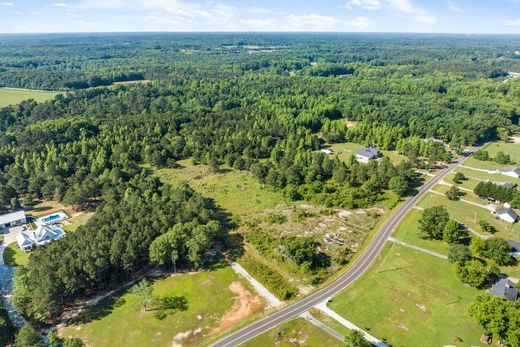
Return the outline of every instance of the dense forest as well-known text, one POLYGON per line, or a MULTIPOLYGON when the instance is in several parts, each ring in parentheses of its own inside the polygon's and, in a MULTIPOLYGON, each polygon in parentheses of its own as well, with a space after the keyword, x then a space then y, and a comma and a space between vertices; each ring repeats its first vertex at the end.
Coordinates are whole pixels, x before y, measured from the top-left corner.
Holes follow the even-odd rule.
MULTIPOLYGON (((510 38, 364 35, 271 35, 124 34, 118 35, 0 36, 0 86, 63 90, 54 100, 42 103, 30 101, 0 109, 0 203, 6 211, 21 202, 26 206, 40 199, 61 201, 78 209, 97 209, 94 217, 74 234, 35 251, 26 267, 16 272, 14 302, 17 308, 33 321, 50 322, 72 301, 110 287, 155 263, 170 266, 198 267, 215 242, 225 241, 225 219, 211 202, 185 186, 175 189, 164 186, 150 175, 155 167, 177 167, 177 160, 189 158, 196 164, 206 164, 216 172, 224 168, 248 171, 267 186, 283 192, 289 201, 303 199, 328 206, 353 208, 373 206, 388 188, 403 197, 415 187, 414 168, 450 160, 452 154, 439 139, 450 144, 454 152, 485 140, 504 137, 518 123, 520 112, 520 83, 516 80, 501 83, 508 70, 520 71, 520 60, 513 54, 516 41, 510 38), (386 159, 364 165, 351 158, 345 162, 318 151, 323 144, 348 141, 398 151, 410 159, 397 165, 386 159), (117 85, 111 83, 132 80, 148 80, 141 83, 117 85), (356 127, 348 127, 346 120, 358 122, 356 127)), ((305 251, 289 253, 290 260, 306 271, 316 271, 322 266, 312 254, 313 250, 306 241, 276 240, 285 245, 299 247, 305 251)))

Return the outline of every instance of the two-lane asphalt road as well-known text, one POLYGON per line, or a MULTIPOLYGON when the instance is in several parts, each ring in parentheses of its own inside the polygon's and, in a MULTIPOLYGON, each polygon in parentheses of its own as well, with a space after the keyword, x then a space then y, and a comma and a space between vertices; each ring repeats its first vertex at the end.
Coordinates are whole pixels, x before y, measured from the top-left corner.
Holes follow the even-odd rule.
POLYGON ((329 299, 334 295, 340 292, 360 277, 363 273, 374 261, 382 249, 385 242, 410 209, 436 184, 447 174, 460 164, 471 154, 478 149, 469 152, 444 169, 421 187, 415 195, 406 200, 388 220, 384 224, 363 253, 349 269, 335 281, 297 302, 245 327, 214 344, 213 347, 235 347, 265 332, 290 319, 297 317, 319 303, 329 299))

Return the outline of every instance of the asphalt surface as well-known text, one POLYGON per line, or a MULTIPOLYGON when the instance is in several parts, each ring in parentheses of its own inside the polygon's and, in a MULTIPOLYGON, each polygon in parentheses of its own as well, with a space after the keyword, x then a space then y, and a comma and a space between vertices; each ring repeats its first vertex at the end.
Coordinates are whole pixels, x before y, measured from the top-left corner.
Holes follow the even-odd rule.
POLYGON ((459 165, 471 154, 479 148, 477 148, 462 156, 455 162, 453 162, 422 186, 418 190, 415 195, 407 199, 385 223, 373 239, 364 252, 348 270, 336 280, 327 286, 322 288, 297 302, 286 307, 233 333, 212 345, 214 347, 233 347, 238 346, 255 337, 291 319, 299 316, 314 306, 329 299, 343 290, 359 278, 372 264, 384 246, 385 242, 401 221, 413 206, 435 185, 447 174, 459 165))

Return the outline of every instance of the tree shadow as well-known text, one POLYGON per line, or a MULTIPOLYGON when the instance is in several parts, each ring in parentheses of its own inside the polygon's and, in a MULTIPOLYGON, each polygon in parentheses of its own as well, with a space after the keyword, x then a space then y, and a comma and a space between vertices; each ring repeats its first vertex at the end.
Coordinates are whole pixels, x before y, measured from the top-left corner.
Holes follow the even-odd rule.
POLYGON ((158 299, 158 305, 149 311, 155 311, 154 316, 160 320, 164 320, 168 316, 180 311, 184 311, 188 310, 189 306, 188 305, 188 301, 185 296, 166 296, 158 299))
POLYGON ((123 296, 127 293, 128 290, 123 290, 115 294, 111 295, 108 297, 103 299, 95 305, 86 307, 78 316, 72 319, 69 323, 75 325, 84 324, 101 319, 107 316, 113 312, 117 308, 125 304, 126 301, 123 296))

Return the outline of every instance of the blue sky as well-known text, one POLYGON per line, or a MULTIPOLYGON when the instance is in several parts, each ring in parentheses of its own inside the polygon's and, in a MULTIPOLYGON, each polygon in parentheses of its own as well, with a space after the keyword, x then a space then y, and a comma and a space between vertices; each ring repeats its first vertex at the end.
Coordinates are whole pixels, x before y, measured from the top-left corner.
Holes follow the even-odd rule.
POLYGON ((119 31, 324 31, 347 32, 423 32, 446 33, 493 33, 520 34, 520 0, 293 0, 109 0, 0 0, 0 33, 50 32, 96 32, 119 31))

